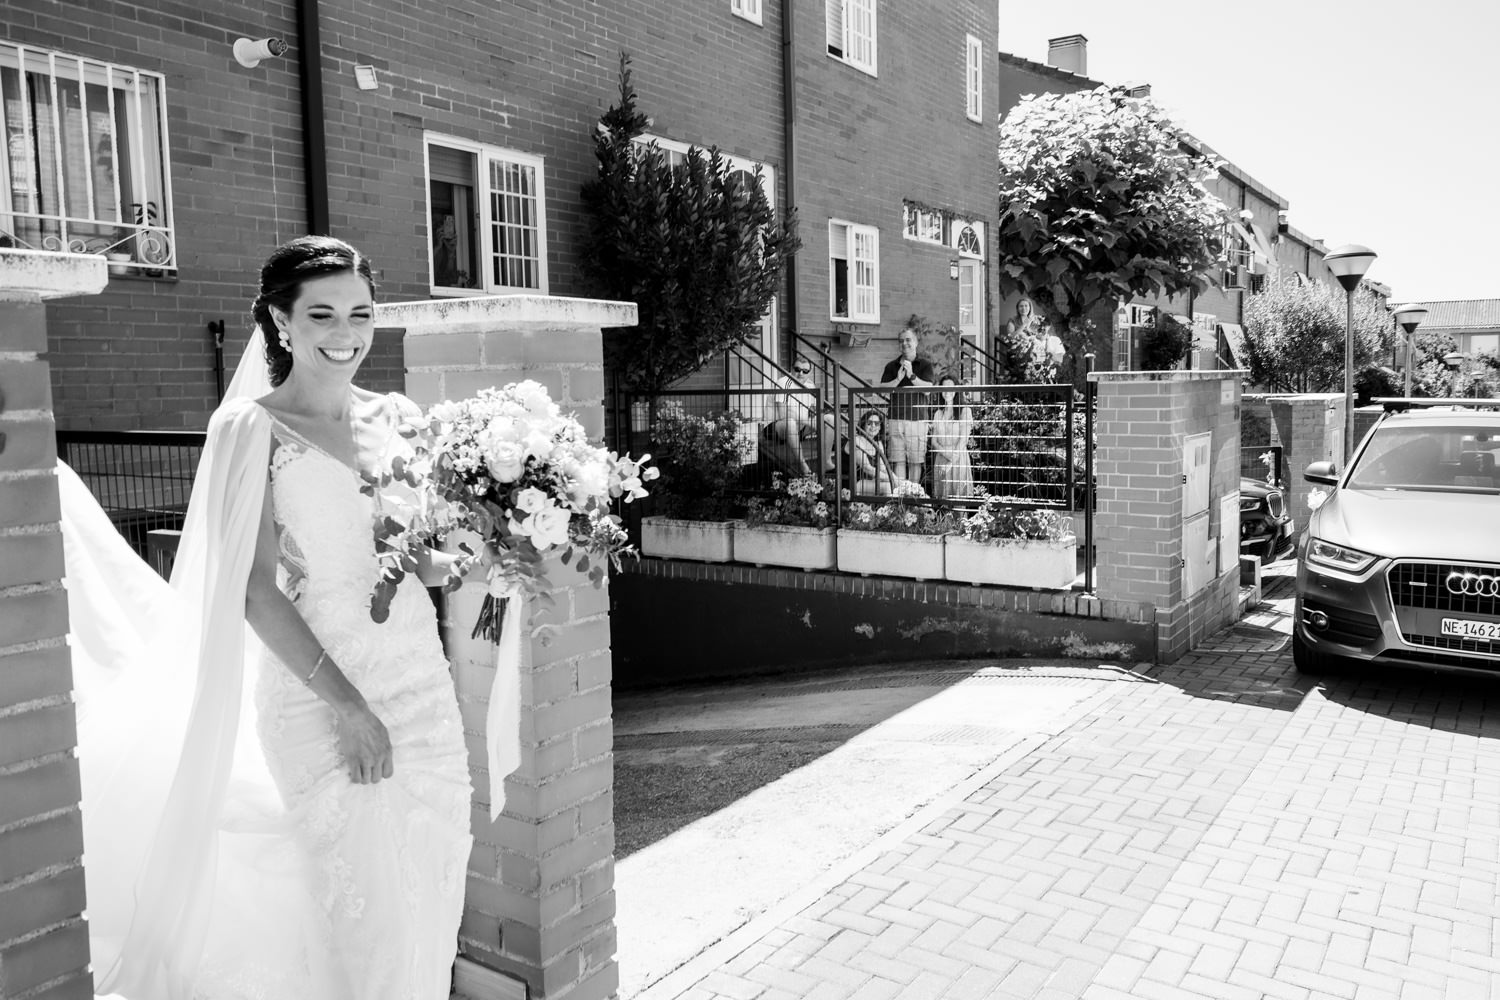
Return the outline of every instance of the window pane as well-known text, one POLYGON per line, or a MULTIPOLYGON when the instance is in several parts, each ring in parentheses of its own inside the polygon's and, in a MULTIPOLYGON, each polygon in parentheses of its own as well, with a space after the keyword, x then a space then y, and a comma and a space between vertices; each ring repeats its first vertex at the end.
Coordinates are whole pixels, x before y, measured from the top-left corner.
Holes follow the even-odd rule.
POLYGON ((475 153, 433 145, 429 149, 429 197, 431 209, 429 227, 432 243, 433 282, 435 286, 455 288, 479 288, 478 248, 479 242, 475 214, 475 153))
POLYGON ((540 208, 536 203, 536 169, 530 165, 491 159, 489 163, 493 283, 498 287, 521 288, 538 288, 540 283, 539 236, 537 229, 540 208))

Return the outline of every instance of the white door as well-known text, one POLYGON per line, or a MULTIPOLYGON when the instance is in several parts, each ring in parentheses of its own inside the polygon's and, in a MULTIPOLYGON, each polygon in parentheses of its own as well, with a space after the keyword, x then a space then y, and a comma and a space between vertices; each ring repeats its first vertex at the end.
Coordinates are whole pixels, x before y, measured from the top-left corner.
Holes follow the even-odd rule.
POLYGON ((962 336, 982 346, 983 331, 983 296, 982 261, 970 259, 959 259, 959 329, 962 336))

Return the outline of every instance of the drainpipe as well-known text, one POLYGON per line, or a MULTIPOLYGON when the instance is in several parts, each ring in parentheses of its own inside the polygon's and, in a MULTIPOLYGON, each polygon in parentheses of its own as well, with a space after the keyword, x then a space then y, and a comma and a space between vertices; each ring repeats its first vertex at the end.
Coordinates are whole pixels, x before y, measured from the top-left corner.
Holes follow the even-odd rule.
MULTIPOLYGON (((786 213, 789 218, 796 209, 795 165, 796 75, 793 19, 794 15, 793 4, 788 0, 784 0, 781 6, 784 146, 783 175, 786 193, 786 213)), ((798 332, 798 309, 796 267, 796 255, 788 257, 785 266, 787 313, 790 321, 788 335, 798 332)), ((782 338, 789 346, 792 342, 791 335, 782 338)))
POLYGON ((327 235, 329 231, 329 205, 327 155, 324 125, 324 110, 318 0, 297 0, 298 43, 301 109, 303 127, 304 169, 308 209, 308 234, 327 235))

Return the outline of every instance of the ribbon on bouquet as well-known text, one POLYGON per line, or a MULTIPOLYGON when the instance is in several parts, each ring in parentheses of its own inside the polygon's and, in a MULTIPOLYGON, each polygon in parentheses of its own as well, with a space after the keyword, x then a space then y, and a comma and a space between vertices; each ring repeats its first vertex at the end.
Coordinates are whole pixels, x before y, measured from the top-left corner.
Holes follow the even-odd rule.
POLYGON ((505 601, 499 641, 495 646, 495 674, 489 697, 486 719, 487 764, 490 777, 490 812, 492 821, 498 818, 504 806, 506 777, 517 769, 521 763, 520 729, 521 676, 523 651, 522 628, 525 599, 519 588, 491 581, 490 594, 505 601))

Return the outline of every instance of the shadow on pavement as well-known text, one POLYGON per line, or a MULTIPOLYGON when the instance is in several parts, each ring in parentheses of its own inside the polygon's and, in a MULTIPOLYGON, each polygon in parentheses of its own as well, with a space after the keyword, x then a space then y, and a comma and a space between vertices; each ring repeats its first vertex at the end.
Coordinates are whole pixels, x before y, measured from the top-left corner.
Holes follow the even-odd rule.
POLYGON ((1141 670, 1144 676, 1175 687, 1194 697, 1227 701, 1289 712, 1295 710, 1315 682, 1296 673, 1290 654, 1290 638, 1294 599, 1295 561, 1290 559, 1266 566, 1262 572, 1262 601, 1239 621, 1208 638, 1200 647, 1176 663, 1152 666, 1141 670))
POLYGON ((989 661, 976 661, 972 666, 953 662, 873 668, 851 668, 723 682, 705 682, 615 695, 614 716, 616 859, 621 859, 730 804, 829 753, 860 734, 965 679, 989 661))

